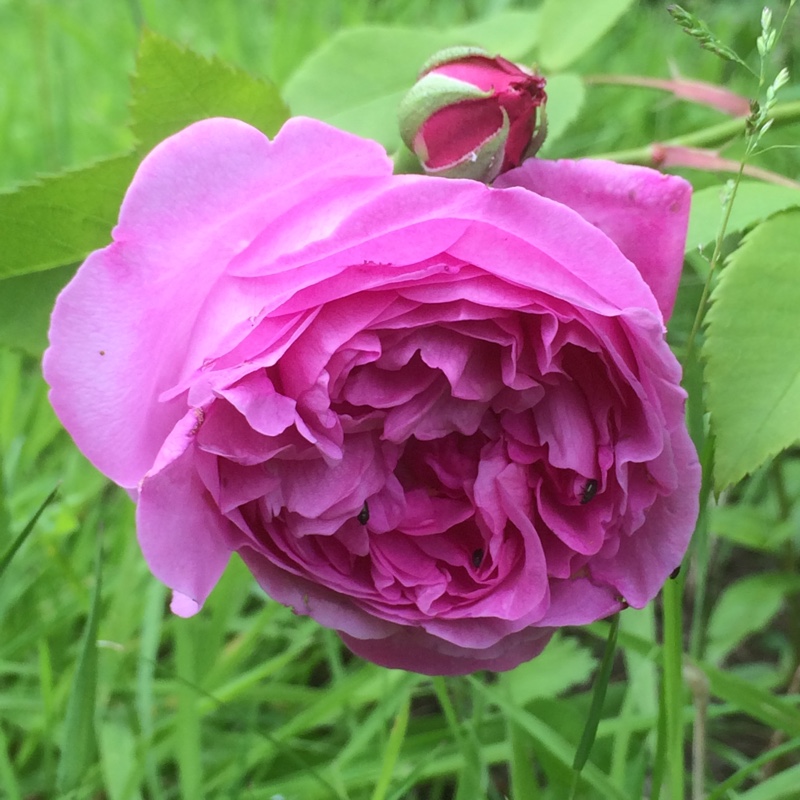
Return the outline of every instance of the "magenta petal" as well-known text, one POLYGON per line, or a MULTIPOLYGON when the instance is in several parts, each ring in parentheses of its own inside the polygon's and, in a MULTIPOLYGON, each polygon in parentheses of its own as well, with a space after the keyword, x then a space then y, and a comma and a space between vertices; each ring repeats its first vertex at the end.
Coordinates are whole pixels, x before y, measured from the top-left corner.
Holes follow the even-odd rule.
POLYGON ((428 675, 464 675, 480 670, 504 671, 512 668, 538 655, 550 640, 554 631, 550 628, 527 628, 517 634, 509 636, 494 646, 485 649, 463 648, 449 644, 436 637, 417 629, 405 628, 386 638, 363 639, 340 631, 340 636, 348 647, 359 656, 381 665, 397 669, 404 669, 428 675))
POLYGON ((179 613, 191 610, 189 601, 201 606, 224 570, 231 552, 235 534, 232 524, 221 515, 193 466, 193 452, 189 450, 154 475, 146 478, 141 485, 137 510, 137 527, 140 546, 151 570, 156 577, 180 595, 175 601, 179 613))
POLYGON ((674 460, 681 480, 681 486, 690 487, 685 490, 679 488, 665 496, 659 496, 649 510, 641 527, 623 539, 613 557, 593 562, 591 568, 592 578, 614 586, 629 605, 638 608, 644 607, 658 592, 672 571, 680 565, 689 543, 697 516, 699 500, 696 488, 700 483, 701 470, 694 447, 686 431, 681 427, 673 433, 674 460))
POLYGON ((651 169, 597 160, 559 161, 528 159, 518 168, 502 175, 494 182, 497 187, 520 186, 571 208, 613 240, 624 255, 634 263, 654 294, 665 319, 671 315, 682 268, 692 186, 682 178, 658 173, 651 169))
POLYGON ((321 182, 344 174, 385 175, 391 172, 391 163, 377 144, 337 131, 317 121, 300 118, 288 121, 273 143, 257 130, 237 120, 215 119, 198 122, 158 145, 143 161, 126 195, 112 245, 91 255, 59 297, 51 322, 50 347, 43 360, 53 408, 88 458, 112 479, 126 487, 134 487, 152 463, 163 439, 182 413, 178 402, 158 403, 156 399, 175 384, 186 370, 198 368, 234 322, 195 329, 194 323, 215 282, 223 275, 230 261, 269 221, 316 192, 321 182))

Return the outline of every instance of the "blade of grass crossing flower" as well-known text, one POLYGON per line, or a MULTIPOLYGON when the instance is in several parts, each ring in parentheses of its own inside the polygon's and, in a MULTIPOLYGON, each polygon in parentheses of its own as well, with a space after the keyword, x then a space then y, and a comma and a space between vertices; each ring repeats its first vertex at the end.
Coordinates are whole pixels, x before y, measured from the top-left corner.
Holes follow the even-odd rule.
POLYGON ((379 779, 372 795, 372 800, 385 800, 406 734, 410 712, 410 694, 406 694, 405 699, 395 719, 383 757, 379 779))
POLYGON ((95 573, 95 581, 90 610, 81 646, 66 712, 60 761, 58 767, 56 781, 58 791, 63 794, 78 788, 85 773, 92 763, 96 744, 95 723, 97 680, 97 634, 99 622, 102 575, 102 545, 98 534, 95 573))
POLYGON ((200 716, 198 710, 198 691, 195 685, 197 681, 196 670, 196 627, 197 617, 193 620, 174 619, 176 671, 181 680, 178 690, 178 706, 175 744, 181 790, 182 796, 186 798, 199 798, 203 796, 202 750, 200 736, 200 716))
POLYGON ((574 777, 571 795, 573 799, 576 795, 580 774, 588 759, 596 736, 598 726, 601 716, 614 661, 619 628, 619 614, 615 614, 611 622, 604 652, 593 689, 592 699, 584 730, 577 748, 573 763, 574 777))
POLYGON ((683 580, 679 575, 676 580, 668 580, 663 590, 664 617, 663 673, 666 728, 666 752, 669 795, 670 800, 684 800, 684 722, 683 718, 684 690, 682 670, 682 611, 681 604, 683 580))
POLYGON ((58 487, 55 487, 45 499, 25 526, 0 559, 0 577, 1 577, 13 558, 32 532, 38 520, 43 512, 53 501, 56 498, 58 487))

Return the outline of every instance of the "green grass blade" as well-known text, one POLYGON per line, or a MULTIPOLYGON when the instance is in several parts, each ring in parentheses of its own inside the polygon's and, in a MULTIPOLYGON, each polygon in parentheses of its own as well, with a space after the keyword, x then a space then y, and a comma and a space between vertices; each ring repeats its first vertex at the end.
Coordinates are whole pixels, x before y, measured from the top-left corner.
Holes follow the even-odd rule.
POLYGON ((372 800, 385 800, 391 781, 394 769, 397 763, 405 737, 410 714, 410 694, 407 694, 393 725, 384 754, 379 778, 372 796, 372 800))
POLYGON ((615 614, 611 622, 604 652, 595 682, 591 704, 583 732, 576 751, 572 766, 575 773, 571 795, 575 798, 581 772, 587 761, 596 737, 597 729, 601 717, 613 666, 619 629, 619 614, 615 614))
MULTIPOLYGON (((140 646, 136 669, 135 702, 139 727, 144 741, 151 742, 154 737, 156 709, 154 694, 154 684, 156 660, 161 633, 164 611, 164 602, 167 588, 153 580, 146 592, 141 627, 140 646)), ((145 769, 149 793, 153 800, 162 800, 164 795, 157 773, 156 759, 151 747, 148 747, 145 756, 145 769)))
POLYGON ((528 744, 528 739, 518 725, 509 720, 507 734, 511 750, 509 768, 512 791, 511 796, 515 800, 533 800, 540 796, 540 791, 533 767, 533 754, 528 744))
POLYGON ((1 577, 13 558, 32 532, 38 520, 43 512, 53 501, 56 497, 58 490, 57 486, 45 499, 17 537, 0 559, 0 575, 1 577))
MULTIPOLYGON (((532 740, 566 769, 571 771, 574 758, 573 746, 554 729, 531 714, 509 703, 500 693, 497 687, 484 685, 475 676, 467 679, 476 692, 481 693, 502 711, 506 719, 510 720, 531 736, 532 740)), ((621 790, 613 784, 606 774, 594 764, 589 761, 580 775, 580 781, 592 788, 597 796, 609 800, 628 800, 621 790)))
POLYGON ((0 725, 0 792, 5 799, 10 800, 23 800, 23 796, 22 791, 15 775, 14 766, 9 756, 9 744, 0 725))
POLYGON ((707 795, 706 800, 724 800, 729 796, 728 792, 737 787, 752 774, 768 763, 787 754, 800 749, 800 737, 797 737, 765 752, 752 760, 717 786, 707 795))
POLYGON ((684 703, 682 628, 682 579, 680 575, 676 580, 668 580, 663 590, 664 615, 663 673, 666 727, 666 757, 667 761, 669 796, 670 800, 684 800, 685 792, 684 733, 683 707, 684 703))
POLYGON ((739 796, 739 800, 795 800, 798 796, 798 787, 800 787, 800 763, 771 777, 739 796))
POLYGON ((195 634, 197 618, 193 620, 175 620, 175 648, 177 672, 181 679, 178 695, 177 727, 175 732, 176 742, 176 751, 182 796, 188 798, 203 797, 202 747, 200 736, 200 715, 198 707, 199 694, 195 686, 197 681, 196 668, 196 647, 195 634))
POLYGON ((76 667, 76 671, 67 707, 63 737, 62 751, 57 773, 57 787, 60 793, 64 794, 78 787, 87 769, 93 764, 96 741, 95 732, 95 716, 97 681, 97 635, 99 620, 102 577, 102 548, 98 536, 95 572, 95 582, 89 615, 76 667))

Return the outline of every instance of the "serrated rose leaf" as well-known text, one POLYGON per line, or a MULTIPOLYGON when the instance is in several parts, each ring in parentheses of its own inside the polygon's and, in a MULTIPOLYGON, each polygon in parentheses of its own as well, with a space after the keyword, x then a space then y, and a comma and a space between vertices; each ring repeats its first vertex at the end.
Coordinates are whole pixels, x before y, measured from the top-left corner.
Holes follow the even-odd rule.
POLYGON ((707 338, 704 348, 709 407, 716 444, 714 477, 717 488, 721 489, 738 481, 800 438, 800 349, 798 345, 798 309, 800 305, 800 283, 797 279, 797 232, 800 225, 800 211, 790 211, 773 217, 756 228, 733 255, 720 277, 707 318, 707 338))

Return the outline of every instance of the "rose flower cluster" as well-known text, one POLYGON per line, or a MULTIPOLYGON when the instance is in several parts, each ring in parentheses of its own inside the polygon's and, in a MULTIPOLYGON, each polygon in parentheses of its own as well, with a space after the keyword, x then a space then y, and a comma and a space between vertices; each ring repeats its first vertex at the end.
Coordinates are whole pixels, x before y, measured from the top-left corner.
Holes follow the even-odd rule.
POLYGON ((392 163, 379 145, 307 118, 293 118, 272 141, 243 122, 224 118, 200 121, 160 144, 144 159, 127 193, 110 246, 91 254, 57 301, 44 366, 55 411, 89 460, 136 498, 138 539, 153 574, 173 590, 172 610, 189 616, 202 606, 234 552, 240 555, 268 596, 336 630, 353 652, 381 664, 435 675, 509 669, 539 653, 558 626, 586 623, 651 600, 683 557, 697 515, 699 466, 685 426, 680 367, 663 338, 682 263, 690 195, 687 182, 646 169, 603 162, 530 160, 502 174, 491 187, 473 180, 392 174, 392 163))

